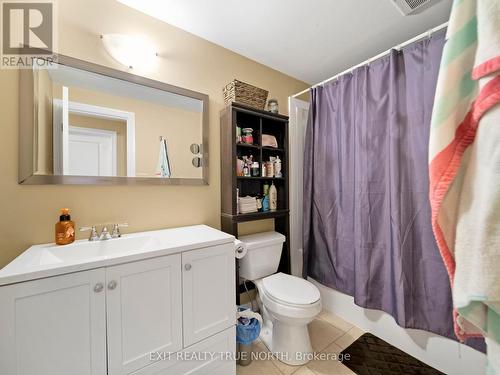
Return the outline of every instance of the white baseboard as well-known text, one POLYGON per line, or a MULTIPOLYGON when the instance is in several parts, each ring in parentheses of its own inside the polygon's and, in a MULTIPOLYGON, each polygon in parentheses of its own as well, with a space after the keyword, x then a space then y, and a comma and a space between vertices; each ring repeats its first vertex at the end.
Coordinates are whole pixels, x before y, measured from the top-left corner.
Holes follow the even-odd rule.
POLYGON ((460 343, 426 331, 411 329, 405 329, 396 324, 395 320, 388 314, 382 311, 362 308, 354 304, 354 298, 327 287, 309 278, 320 290, 324 309, 354 324, 360 328, 377 336, 425 363, 447 374, 457 375, 484 374, 486 366, 486 356, 482 353, 460 343))

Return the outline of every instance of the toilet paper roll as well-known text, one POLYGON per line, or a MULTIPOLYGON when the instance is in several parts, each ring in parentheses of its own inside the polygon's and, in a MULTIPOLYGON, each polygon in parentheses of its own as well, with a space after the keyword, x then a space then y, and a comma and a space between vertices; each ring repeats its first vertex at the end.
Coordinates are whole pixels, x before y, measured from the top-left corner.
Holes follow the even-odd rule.
POLYGON ((236 259, 240 259, 244 257, 247 253, 248 250, 247 247, 246 243, 236 239, 234 243, 235 245, 235 257, 236 259))

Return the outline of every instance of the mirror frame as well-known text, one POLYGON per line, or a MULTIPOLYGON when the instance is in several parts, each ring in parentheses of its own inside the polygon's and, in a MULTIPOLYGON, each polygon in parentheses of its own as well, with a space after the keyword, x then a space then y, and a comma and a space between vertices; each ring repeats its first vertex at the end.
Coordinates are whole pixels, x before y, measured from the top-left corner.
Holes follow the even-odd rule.
POLYGON ((19 158, 18 183, 29 185, 69 184, 76 185, 209 185, 209 96, 198 92, 165 83, 71 57, 58 54, 54 60, 56 63, 140 85, 173 93, 202 101, 203 108, 202 123, 202 177, 198 179, 194 178, 158 178, 150 177, 84 176, 46 175, 37 175, 35 168, 36 157, 34 151, 35 141, 35 130, 37 114, 37 100, 34 90, 34 75, 32 69, 21 69, 19 79, 19 158))

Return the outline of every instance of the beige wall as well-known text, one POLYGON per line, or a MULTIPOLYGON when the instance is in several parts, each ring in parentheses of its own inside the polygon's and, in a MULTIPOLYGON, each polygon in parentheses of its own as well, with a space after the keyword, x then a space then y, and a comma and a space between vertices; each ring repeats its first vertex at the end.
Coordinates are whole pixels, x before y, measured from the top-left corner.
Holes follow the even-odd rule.
MULTIPOLYGON (((140 33, 152 38, 158 47, 162 59, 159 69, 148 77, 205 93, 210 96, 210 186, 26 186, 17 184, 18 140, 18 113, 19 109, 18 92, 18 72, 0 69, 0 266, 4 265, 32 244, 53 241, 54 226, 60 207, 71 207, 72 215, 78 226, 99 223, 129 221, 129 232, 203 223, 219 228, 220 202, 219 111, 224 107, 221 90, 226 83, 236 78, 270 90, 270 97, 278 98, 282 114, 286 112, 287 96, 305 88, 306 84, 175 28, 141 14, 113 0, 58 0, 59 49, 63 54, 120 69, 106 54, 99 38, 100 33, 140 33)), ((267 224, 257 225, 258 230, 268 228, 267 224)), ((256 226, 245 226, 246 231, 254 230, 256 226)))

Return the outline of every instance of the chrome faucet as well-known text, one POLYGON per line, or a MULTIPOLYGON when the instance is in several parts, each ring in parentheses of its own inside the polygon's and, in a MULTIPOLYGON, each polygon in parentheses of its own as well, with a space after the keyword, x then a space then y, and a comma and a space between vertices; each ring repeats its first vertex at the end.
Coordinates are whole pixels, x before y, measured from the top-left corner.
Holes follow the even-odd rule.
POLYGON ((127 223, 123 223, 119 224, 114 224, 114 226, 111 234, 111 238, 120 238, 121 236, 120 228, 123 227, 127 227, 130 225, 127 223))
POLYGON ((90 226, 92 227, 82 227, 78 229, 81 231, 90 231, 89 241, 98 241, 100 238, 98 234, 95 226, 90 226))
POLYGON ((101 232, 100 236, 97 231, 96 226, 92 226, 84 227, 79 228, 80 231, 90 231, 89 241, 103 241, 108 240, 114 238, 121 238, 120 227, 128 227, 128 223, 122 223, 120 224, 114 224, 112 232, 110 233, 106 225, 104 225, 101 232))
POLYGON ((112 238, 108 230, 107 226, 104 226, 101 232, 101 234, 99 238, 100 241, 108 240, 112 238))

